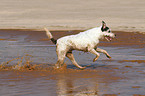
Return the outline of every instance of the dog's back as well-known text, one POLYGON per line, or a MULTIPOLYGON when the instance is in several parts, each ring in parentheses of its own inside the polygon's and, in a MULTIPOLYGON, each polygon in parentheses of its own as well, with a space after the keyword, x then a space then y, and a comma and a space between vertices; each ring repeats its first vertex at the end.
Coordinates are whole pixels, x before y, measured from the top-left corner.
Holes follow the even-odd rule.
POLYGON ((62 45, 67 47, 68 45, 69 47, 69 48, 77 50, 86 51, 86 48, 89 46, 95 47, 99 42, 98 38, 97 38, 99 34, 98 28, 94 28, 83 32, 81 32, 75 35, 71 35, 62 37, 57 40, 57 46, 62 46, 62 45))

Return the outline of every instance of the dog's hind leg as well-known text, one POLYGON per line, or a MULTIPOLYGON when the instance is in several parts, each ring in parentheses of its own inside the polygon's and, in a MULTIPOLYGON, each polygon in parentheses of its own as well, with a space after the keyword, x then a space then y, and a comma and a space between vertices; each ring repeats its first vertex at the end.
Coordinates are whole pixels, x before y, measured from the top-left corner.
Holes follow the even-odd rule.
POLYGON ((73 52, 68 52, 66 55, 71 61, 75 66, 81 69, 85 69, 87 67, 83 67, 79 65, 78 64, 74 58, 73 54, 71 53, 73 52))
POLYGON ((112 58, 111 57, 106 50, 105 50, 98 48, 95 50, 98 52, 104 53, 108 58, 112 58))
POLYGON ((60 68, 62 65, 64 61, 64 58, 60 59, 58 59, 56 64, 55 65, 56 68, 60 68))
POLYGON ((55 65, 56 68, 60 68, 64 62, 65 56, 66 55, 65 52, 58 52, 57 55, 58 55, 58 59, 55 65))

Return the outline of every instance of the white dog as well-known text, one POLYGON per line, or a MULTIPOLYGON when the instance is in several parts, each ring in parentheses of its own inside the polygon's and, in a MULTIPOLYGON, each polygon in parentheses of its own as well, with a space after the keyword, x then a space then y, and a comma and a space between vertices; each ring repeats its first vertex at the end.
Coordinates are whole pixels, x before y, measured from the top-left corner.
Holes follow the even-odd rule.
POLYGON ((94 62, 99 58, 100 54, 98 52, 104 53, 108 58, 112 58, 111 57, 105 50, 98 48, 97 47, 98 44, 100 39, 105 38, 109 41, 111 41, 116 35, 110 31, 109 27, 107 27, 105 22, 103 20, 102 22, 102 26, 90 29, 86 31, 82 32, 79 33, 75 35, 71 35, 62 37, 57 40, 54 39, 52 35, 47 28, 44 28, 48 37, 49 37, 54 44, 56 44, 56 51, 58 58, 58 62, 57 60, 56 67, 59 68, 60 68, 63 63, 66 56, 68 57, 75 66, 81 69, 83 69, 87 67, 83 67, 77 64, 77 62, 76 62, 72 53, 73 50, 77 50, 87 52, 89 52, 97 56, 93 59, 93 63, 94 62))

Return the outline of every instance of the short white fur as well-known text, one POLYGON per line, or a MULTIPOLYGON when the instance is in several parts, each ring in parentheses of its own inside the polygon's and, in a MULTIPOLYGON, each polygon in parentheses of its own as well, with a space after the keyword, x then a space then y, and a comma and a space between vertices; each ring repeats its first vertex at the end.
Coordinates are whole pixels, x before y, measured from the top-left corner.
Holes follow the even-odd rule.
MULTIPOLYGON (((97 46, 99 42, 99 40, 104 38, 105 37, 114 38, 115 36, 115 34, 111 32, 106 31, 102 32, 101 28, 104 27, 105 28, 105 27, 102 23, 102 26, 93 28, 83 32, 81 32, 75 35, 71 35, 62 37, 57 40, 56 47, 56 51, 58 58, 56 65, 56 68, 60 68, 64 62, 65 57, 67 56, 75 66, 81 69, 83 69, 87 67, 83 67, 79 65, 78 64, 75 60, 73 55, 72 52, 74 50, 82 51, 87 52, 89 52, 97 56, 93 59, 93 63, 94 62, 99 58, 100 54, 98 52, 104 53, 108 58, 112 58, 111 57, 107 52, 108 51, 98 48, 97 47, 97 46)), ((47 28, 44 28, 46 32, 46 34, 51 40, 53 37, 52 35, 47 28)), ((106 23, 104 24, 104 25, 106 25, 106 23)))

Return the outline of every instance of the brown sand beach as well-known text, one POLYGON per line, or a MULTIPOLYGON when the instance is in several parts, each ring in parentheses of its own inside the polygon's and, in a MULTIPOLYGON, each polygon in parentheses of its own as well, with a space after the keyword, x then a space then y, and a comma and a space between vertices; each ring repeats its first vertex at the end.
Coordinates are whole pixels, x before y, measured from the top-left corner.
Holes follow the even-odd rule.
POLYGON ((90 0, 60 0, 62 1, 54 0, 34 0, 36 1, 30 0, 1 0, 0 3, 0 29, 7 29, 11 28, 18 29, 40 29, 44 27, 44 26, 48 26, 50 30, 51 29, 54 30, 59 29, 57 30, 67 29, 71 29, 75 30, 80 29, 82 30, 101 25, 101 21, 104 20, 111 29, 116 31, 126 31, 130 32, 134 31, 145 32, 145 5, 145 1, 143 0, 94 0, 88 1, 90 0))
POLYGON ((120 0, 90 0, 92 1, 84 0, 59 0, 61 1, 55 0, 1 0, 0 3, 0 96, 145 96, 145 36, 144 32, 145 28, 145 11, 145 0, 120 0), (78 63, 83 66, 87 66, 87 68, 83 70, 76 68, 66 57, 65 63, 61 69, 54 69, 53 66, 57 60, 57 56, 55 50, 56 46, 49 41, 42 27, 48 27, 56 39, 67 35, 76 34, 80 32, 93 27, 100 26, 103 19, 107 24, 117 36, 110 42, 103 40, 99 43, 99 47, 108 51, 108 52, 112 57, 112 59, 108 59, 102 53, 99 59, 95 62, 93 62, 94 55, 78 51, 72 51, 78 63))

